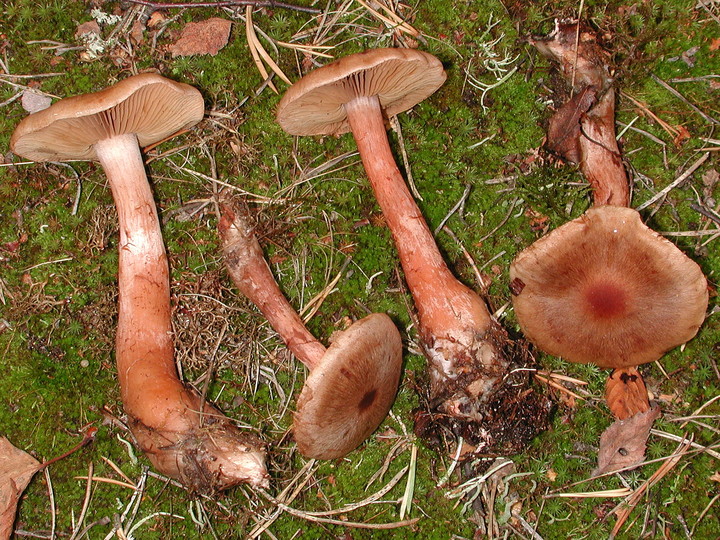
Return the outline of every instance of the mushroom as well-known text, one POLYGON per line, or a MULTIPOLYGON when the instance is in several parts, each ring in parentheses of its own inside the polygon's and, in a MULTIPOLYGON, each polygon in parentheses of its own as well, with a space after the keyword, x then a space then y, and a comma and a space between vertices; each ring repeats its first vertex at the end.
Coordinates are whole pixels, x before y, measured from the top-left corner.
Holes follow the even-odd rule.
MULTIPOLYGON (((578 218, 561 226, 520 253, 510 267, 514 309, 523 333, 542 350, 573 362, 591 363, 614 370, 606 387, 606 397, 613 413, 621 419, 649 410, 647 394, 636 366, 659 359, 667 351, 692 339, 703 322, 708 302, 707 282, 700 267, 670 242, 643 224, 640 214, 629 207, 629 184, 616 141, 614 125, 614 96, 605 53, 590 32, 574 21, 556 23, 555 31, 546 38, 531 41, 540 51, 559 62, 566 80, 575 82, 574 90, 579 97, 590 87, 598 99, 587 103, 586 112, 575 119, 580 125, 574 133, 579 154, 580 171, 589 179, 593 191, 594 207, 578 218)), ((564 149, 573 145, 564 142, 564 149)))
POLYGON ((258 486, 268 484, 263 445, 255 436, 241 431, 218 410, 178 379, 175 365, 171 323, 169 269, 156 208, 144 168, 140 147, 156 143, 202 120, 204 108, 200 92, 188 85, 172 81, 155 74, 143 74, 128 78, 100 92, 64 99, 45 110, 26 117, 17 127, 11 138, 11 148, 16 154, 35 161, 98 160, 106 173, 118 212, 120 236, 119 251, 119 295, 116 358, 122 399, 130 428, 141 449, 160 472, 178 480, 193 490, 208 492, 245 482, 258 486))
MULTIPOLYGON (((337 135, 352 131, 371 186, 392 234, 418 314, 420 338, 429 361, 431 408, 441 414, 437 416, 458 423, 468 422, 475 424, 486 422, 488 400, 502 384, 511 363, 504 355, 502 348, 507 339, 505 332, 492 317, 483 299, 453 276, 442 257, 433 237, 394 160, 385 129, 385 118, 407 110, 430 95, 442 85, 446 78, 441 62, 432 55, 417 50, 401 49, 375 49, 345 57, 309 73, 287 90, 277 109, 277 120, 285 131, 294 135, 337 135)), ((492 436, 490 428, 483 433, 492 436)))
POLYGON ((510 277, 519 293, 512 298, 523 331, 542 351, 580 363, 593 363, 606 368, 628 368, 656 360, 669 350, 692 339, 703 321, 708 300, 707 284, 699 266, 669 241, 643 224, 637 211, 626 207, 605 206, 591 209, 580 217, 561 226, 520 253, 512 264, 510 277))
POLYGON ((294 421, 294 433, 300 452, 307 457, 322 459, 333 459, 343 457, 364 441, 383 421, 394 401, 398 386, 402 361, 402 345, 399 332, 389 317, 381 313, 372 314, 356 322, 333 339, 327 350, 308 330, 299 316, 282 293, 268 266, 253 230, 238 210, 224 203, 219 226, 226 266, 232 279, 240 291, 260 309, 291 351, 310 371, 298 401, 294 421))

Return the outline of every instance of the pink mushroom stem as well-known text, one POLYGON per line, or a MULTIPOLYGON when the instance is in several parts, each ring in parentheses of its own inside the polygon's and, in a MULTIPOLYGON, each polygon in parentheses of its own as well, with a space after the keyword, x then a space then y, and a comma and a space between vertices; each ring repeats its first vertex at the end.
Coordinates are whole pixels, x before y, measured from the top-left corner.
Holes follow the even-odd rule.
POLYGON ((488 390, 509 364, 484 338, 487 332, 496 327, 484 301, 474 292, 457 280, 449 270, 419 209, 407 187, 393 157, 388 140, 380 102, 376 96, 368 97, 357 97, 344 106, 362 161, 380 207, 392 233, 402 266, 418 312, 421 338, 428 352, 432 367, 431 374, 433 387, 431 394, 438 395, 447 384, 447 380, 457 378, 461 373, 473 371, 475 380, 464 389, 476 398, 488 390))
POLYGON ((261 247, 246 220, 237 220, 230 206, 223 206, 219 227, 228 260, 226 266, 234 282, 243 295, 257 306, 293 354, 311 371, 319 364, 326 351, 326 347, 311 334, 300 317, 281 291, 265 259, 261 247), (246 229, 241 231, 238 227, 246 229))
POLYGON ((611 86, 603 93, 598 102, 592 107, 581 121, 582 134, 579 143, 581 154, 580 170, 588 180, 593 190, 593 203, 595 207, 606 205, 629 207, 630 203, 629 182, 616 138, 615 121, 615 92, 611 86))
POLYGON ((242 482, 263 486, 268 484, 262 445, 253 435, 243 433, 196 392, 186 387, 178 378, 175 369, 171 322, 169 268, 154 200, 147 179, 136 136, 132 133, 101 140, 95 144, 97 157, 106 173, 117 208, 120 233, 119 256, 119 310, 116 340, 116 359, 122 398, 131 430, 141 448, 160 471, 181 481, 192 488, 206 492, 227 488, 242 482))

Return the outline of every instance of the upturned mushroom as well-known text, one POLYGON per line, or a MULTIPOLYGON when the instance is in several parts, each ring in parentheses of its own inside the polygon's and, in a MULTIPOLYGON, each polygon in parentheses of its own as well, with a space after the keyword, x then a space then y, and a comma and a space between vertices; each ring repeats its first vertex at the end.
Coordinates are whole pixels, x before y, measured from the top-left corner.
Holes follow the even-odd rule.
MULTIPOLYGON (((575 139, 562 142, 564 156, 578 163, 581 171, 590 182, 594 198, 594 207, 578 218, 561 226, 520 253, 512 263, 510 273, 514 309, 523 332, 542 350, 573 362, 592 363, 615 370, 607 382, 606 396, 614 414, 622 419, 649 409, 647 394, 636 366, 659 359, 667 351, 692 339, 703 322, 708 302, 707 282, 699 266, 670 242, 643 224, 639 213, 629 207, 628 180, 616 141, 614 125, 614 94, 605 52, 601 49, 592 33, 573 21, 557 23, 551 36, 531 41, 540 51, 559 63, 566 80, 575 82, 575 96, 587 95, 588 89, 595 95, 587 101, 583 113, 575 116, 576 129, 566 120, 562 120, 564 134, 575 139), (574 147, 578 152, 564 152, 574 147)), ((571 98, 573 108, 584 99, 571 98)))
POLYGON ((18 125, 11 139, 11 148, 16 154, 35 161, 98 160, 105 172, 116 204, 119 221, 119 310, 116 343, 116 359, 122 399, 130 428, 140 448, 160 472, 178 480, 191 489, 204 492, 223 489, 244 482, 259 486, 268 484, 264 448, 258 438, 241 430, 195 391, 182 383, 176 373, 171 323, 169 269, 153 195, 145 173, 140 147, 158 142, 201 121, 204 109, 200 92, 191 86, 175 82, 155 74, 143 74, 128 78, 100 92, 64 99, 45 110, 28 116, 18 125))
POLYGON ((372 314, 356 322, 333 339, 327 350, 308 330, 300 317, 282 293, 265 259, 252 227, 236 208, 224 203, 219 226, 226 266, 233 281, 241 292, 259 308, 290 350, 310 371, 297 403, 293 426, 294 435, 301 453, 307 457, 322 459, 333 459, 343 457, 363 442, 382 422, 393 404, 398 387, 402 361, 402 344, 399 332, 389 317, 380 313, 372 314))
MULTIPOLYGON (((491 414, 488 403, 503 384, 511 363, 502 350, 508 336, 491 316, 483 299, 455 278, 447 266, 419 209, 408 189, 393 157, 385 129, 385 119, 409 109, 432 94, 444 83, 446 76, 441 62, 434 56, 417 50, 401 49, 376 49, 348 56, 311 72, 298 81, 286 92, 277 109, 277 120, 286 132, 295 135, 338 135, 352 131, 371 186, 391 232, 418 315, 420 339, 429 362, 431 409, 435 418, 454 425, 453 429, 485 449, 494 444, 491 414)), ((527 392, 527 401, 533 401, 534 395, 527 392)), ((519 448, 526 441, 516 440, 519 448)))

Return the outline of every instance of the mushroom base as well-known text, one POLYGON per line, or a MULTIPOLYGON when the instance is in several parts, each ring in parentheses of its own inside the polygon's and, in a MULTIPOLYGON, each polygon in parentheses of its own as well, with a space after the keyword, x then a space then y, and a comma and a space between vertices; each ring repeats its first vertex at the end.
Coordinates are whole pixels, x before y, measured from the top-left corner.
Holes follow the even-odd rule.
POLYGON ((537 393, 531 386, 530 369, 533 359, 524 343, 510 341, 505 331, 494 321, 484 334, 476 333, 471 345, 458 343, 444 344, 444 358, 440 359, 438 343, 426 353, 431 360, 429 367, 430 391, 426 408, 415 412, 415 434, 433 446, 440 446, 448 436, 454 443, 459 436, 469 445, 475 448, 474 453, 504 455, 522 452, 534 437, 548 428, 553 405, 548 397, 537 393), (452 366, 452 372, 448 372, 448 366, 452 366))
POLYGON ((176 411, 180 418, 175 418, 171 426, 149 426, 134 416, 128 415, 128 424, 141 449, 158 471, 179 481, 193 493, 212 494, 243 483, 258 487, 267 487, 269 477, 265 465, 265 452, 263 442, 254 435, 243 432, 210 404, 204 404, 202 422, 197 412, 201 407, 201 398, 193 392, 187 393, 196 401, 195 406, 176 411))

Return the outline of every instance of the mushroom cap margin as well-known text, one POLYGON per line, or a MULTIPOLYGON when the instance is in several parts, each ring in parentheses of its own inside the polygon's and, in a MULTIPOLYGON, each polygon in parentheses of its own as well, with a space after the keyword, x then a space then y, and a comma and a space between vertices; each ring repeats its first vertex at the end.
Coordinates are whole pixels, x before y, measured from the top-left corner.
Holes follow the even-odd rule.
POLYGON ((398 388, 402 362, 402 344, 400 334, 391 319, 386 314, 374 313, 356 322, 333 341, 320 363, 310 374, 298 399, 294 422, 294 433, 300 452, 307 457, 322 459, 333 459, 342 457, 357 447, 377 428, 387 415, 394 401, 398 388))
POLYGON ((344 57, 308 73, 287 90, 277 108, 276 118, 284 130, 293 135, 339 135, 351 131, 343 105, 357 96, 377 96, 388 118, 409 109, 435 92, 447 79, 440 59, 428 53, 412 49, 381 48, 369 50, 344 57))
POLYGON ((97 157, 93 148, 94 142, 121 134, 136 133, 140 146, 146 146, 160 141, 199 122, 204 115, 204 105, 201 93, 192 86, 174 81, 153 73, 147 73, 130 77, 98 92, 65 98, 46 109, 30 115, 22 120, 11 137, 10 148, 17 155, 36 161, 93 160, 97 157))

